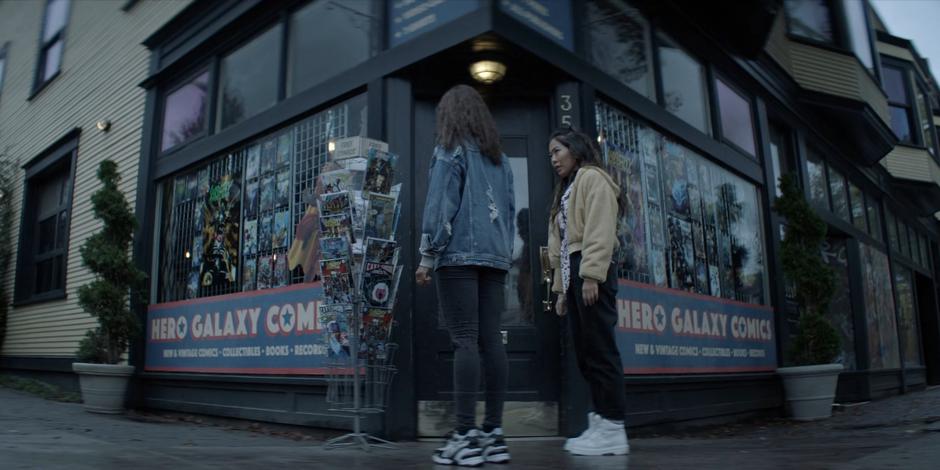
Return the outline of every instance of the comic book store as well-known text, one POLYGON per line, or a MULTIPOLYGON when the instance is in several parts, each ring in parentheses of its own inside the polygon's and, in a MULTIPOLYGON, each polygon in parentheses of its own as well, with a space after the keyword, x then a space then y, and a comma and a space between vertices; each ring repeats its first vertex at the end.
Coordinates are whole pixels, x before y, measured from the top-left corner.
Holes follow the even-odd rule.
MULTIPOLYGON (((940 380, 931 350, 938 332, 932 257, 937 238, 935 205, 916 188, 897 183, 880 162, 897 144, 891 126, 858 102, 807 89, 796 66, 780 66, 778 57, 812 47, 800 23, 808 13, 785 2, 717 2, 737 11, 708 11, 696 2, 528 0, 331 0, 295 1, 196 1, 148 39, 152 71, 142 86, 148 93, 137 210, 148 229, 134 249, 153 275, 144 342, 135 345, 130 358, 140 369, 136 400, 147 407, 342 429, 351 427, 335 385, 349 376, 350 357, 366 358, 373 376, 361 406, 376 412, 366 415, 365 427, 393 438, 438 437, 452 428, 452 344, 439 323, 437 291, 413 285, 422 214, 435 135, 435 104, 449 87, 464 82, 480 91, 494 115, 514 175, 516 235, 501 330, 511 362, 505 429, 512 436, 568 436, 583 429, 590 396, 577 368, 566 323, 551 311, 540 248, 547 245, 548 212, 557 179, 548 161, 548 135, 559 126, 576 126, 597 138, 607 168, 622 189, 628 206, 621 221, 617 337, 625 376, 629 426, 669 425, 782 413, 783 393, 778 375, 798 315, 781 272, 779 245, 786 224, 772 209, 780 175, 793 172, 829 229, 823 257, 836 273, 837 290, 829 316, 843 340, 837 401, 859 401, 894 394, 940 380)), ((862 17, 870 61, 877 28, 864 1, 862 17)), ((851 8, 839 8, 830 14, 851 32, 851 8)), ((866 63, 848 44, 839 56, 866 63)), ((932 124, 917 142, 934 144, 932 124)))

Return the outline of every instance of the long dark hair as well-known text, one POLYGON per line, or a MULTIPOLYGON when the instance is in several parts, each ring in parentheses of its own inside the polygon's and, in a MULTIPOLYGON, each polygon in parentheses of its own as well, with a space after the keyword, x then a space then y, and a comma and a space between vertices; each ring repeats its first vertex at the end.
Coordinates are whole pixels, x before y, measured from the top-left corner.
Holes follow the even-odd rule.
POLYGON ((482 154, 488 157, 498 166, 501 162, 502 153, 499 143, 499 134, 489 109, 478 92, 469 86, 465 85, 456 85, 445 93, 438 104, 436 121, 437 143, 449 151, 466 142, 477 144, 482 154))
MULTIPOLYGON (((586 166, 593 166, 606 173, 600 158, 600 149, 595 140, 591 139, 587 134, 575 129, 566 127, 555 130, 550 137, 549 141, 556 140, 567 149, 576 162, 576 169, 556 185, 554 192, 550 220, 554 220, 560 208, 562 195, 574 178, 579 169, 586 166)), ((618 217, 622 216, 627 205, 622 190, 617 194, 618 208, 618 217)))

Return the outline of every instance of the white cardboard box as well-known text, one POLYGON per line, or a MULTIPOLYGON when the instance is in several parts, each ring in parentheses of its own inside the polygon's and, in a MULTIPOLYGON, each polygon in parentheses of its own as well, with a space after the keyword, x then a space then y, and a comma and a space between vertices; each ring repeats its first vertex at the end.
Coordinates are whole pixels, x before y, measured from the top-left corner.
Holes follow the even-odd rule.
POLYGON ((340 139, 335 142, 335 148, 332 154, 332 160, 337 161, 358 157, 367 157, 369 149, 375 148, 384 152, 388 152, 388 144, 381 141, 360 136, 346 138, 340 139))

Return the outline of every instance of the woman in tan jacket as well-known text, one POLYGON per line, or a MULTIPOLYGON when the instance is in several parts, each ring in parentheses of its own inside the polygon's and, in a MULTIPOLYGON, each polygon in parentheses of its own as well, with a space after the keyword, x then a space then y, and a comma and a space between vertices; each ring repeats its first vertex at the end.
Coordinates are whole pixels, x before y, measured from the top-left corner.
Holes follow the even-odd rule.
POLYGON ((549 250, 551 263, 554 270, 553 292, 557 293, 556 314, 569 317, 580 371, 589 385, 595 410, 588 415, 589 428, 582 434, 565 442, 565 450, 577 455, 622 455, 630 452, 623 420, 625 415, 625 396, 622 364, 613 333, 617 321, 616 300, 618 280, 614 254, 618 246, 616 234, 617 221, 623 206, 620 188, 599 164, 599 152, 593 140, 583 133, 570 129, 561 129, 552 135, 549 144, 551 164, 561 180, 556 188, 549 226, 549 250))

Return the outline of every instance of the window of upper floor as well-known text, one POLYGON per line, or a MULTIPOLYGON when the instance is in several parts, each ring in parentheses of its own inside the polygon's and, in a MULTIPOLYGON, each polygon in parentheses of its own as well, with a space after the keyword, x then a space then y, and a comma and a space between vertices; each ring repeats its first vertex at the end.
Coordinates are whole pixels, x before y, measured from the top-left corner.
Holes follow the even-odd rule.
POLYGON ((720 77, 716 77, 715 82, 716 98, 719 117, 720 133, 724 139, 752 156, 756 156, 755 132, 753 114, 750 99, 720 77))
POLYGON ((217 133, 263 112, 290 96, 303 92, 375 56, 383 46, 381 20, 385 7, 384 3, 371 0, 348 0, 344 1, 314 0, 292 9, 272 12, 267 21, 260 19, 258 28, 236 45, 210 57, 191 69, 196 71, 163 88, 161 94, 162 112, 160 146, 161 153, 170 151, 207 134, 217 133))
POLYGON ((815 43, 847 50, 852 52, 873 77, 877 77, 871 22, 869 18, 869 6, 867 0, 784 0, 784 9, 787 21, 787 28, 791 37, 815 43))
POLYGON ((879 202, 873 194, 865 191, 857 184, 849 179, 846 174, 826 159, 818 147, 809 145, 806 152, 806 178, 809 201, 814 208, 827 211, 848 224, 852 224, 860 231, 869 235, 876 240, 882 241, 882 228, 879 202))
POLYGON ((662 93, 661 104, 665 109, 702 132, 711 135, 710 109, 706 67, 699 61, 664 35, 659 35, 657 39, 657 48, 659 60, 659 76, 661 80, 662 93))
POLYGON ((33 96, 41 90, 59 74, 64 50, 66 28, 70 11, 70 0, 47 0, 45 5, 40 40, 39 54, 37 60, 36 72, 33 83, 33 96))
POLYGON ((889 109, 890 124, 900 143, 908 145, 925 147, 932 155, 937 156, 937 144, 936 127, 933 120, 933 111, 926 83, 920 77, 912 63, 888 57, 882 57, 882 87, 887 97, 889 109))
POLYGON ((24 202, 22 223, 20 228, 15 287, 15 302, 21 304, 64 298, 68 254, 74 173, 79 135, 75 134, 64 138, 25 167, 24 202))

